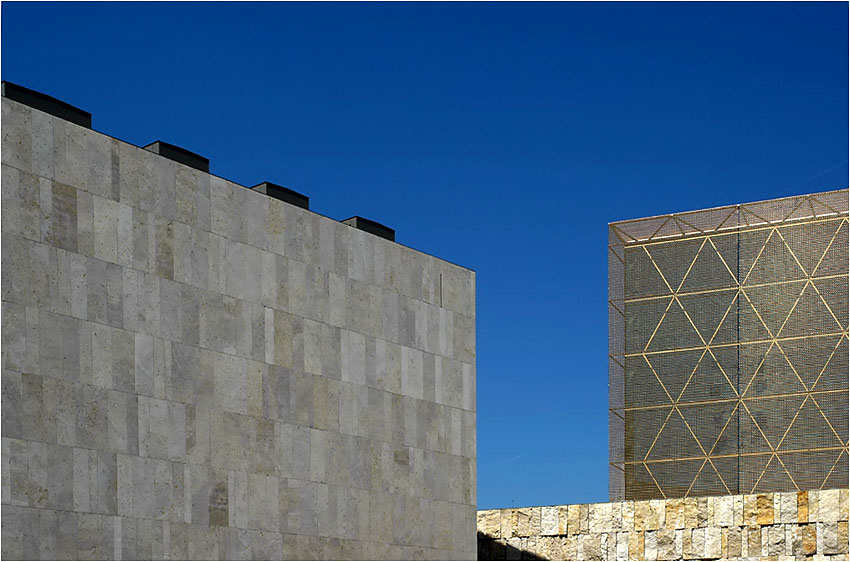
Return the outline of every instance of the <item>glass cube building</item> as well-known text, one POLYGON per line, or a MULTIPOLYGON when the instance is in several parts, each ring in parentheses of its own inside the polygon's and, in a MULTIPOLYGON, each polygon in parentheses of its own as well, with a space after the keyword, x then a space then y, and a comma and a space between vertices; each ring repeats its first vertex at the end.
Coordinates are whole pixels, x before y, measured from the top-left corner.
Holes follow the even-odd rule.
POLYGON ((842 190, 613 223, 609 225, 609 352, 610 500, 663 498, 848 487, 848 190, 842 190))

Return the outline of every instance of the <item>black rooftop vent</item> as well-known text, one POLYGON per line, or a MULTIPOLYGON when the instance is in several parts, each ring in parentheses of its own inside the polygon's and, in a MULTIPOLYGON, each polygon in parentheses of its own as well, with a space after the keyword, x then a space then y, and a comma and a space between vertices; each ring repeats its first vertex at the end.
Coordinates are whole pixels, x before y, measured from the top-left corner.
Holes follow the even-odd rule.
POLYGON ((391 241, 395 241, 395 232, 394 230, 374 221, 359 216, 355 216, 340 222, 345 224, 364 231, 391 241))
POLYGON ((2 81, 2 96, 81 126, 91 129, 91 114, 67 103, 42 93, 7 81, 2 81))
POLYGON ((161 141, 156 141, 144 147, 145 149, 162 156, 181 163, 204 172, 209 173, 209 159, 175 145, 161 141))
POLYGON ((266 195, 293 205, 309 210, 309 197, 288 188, 269 182, 264 182, 250 188, 266 195))

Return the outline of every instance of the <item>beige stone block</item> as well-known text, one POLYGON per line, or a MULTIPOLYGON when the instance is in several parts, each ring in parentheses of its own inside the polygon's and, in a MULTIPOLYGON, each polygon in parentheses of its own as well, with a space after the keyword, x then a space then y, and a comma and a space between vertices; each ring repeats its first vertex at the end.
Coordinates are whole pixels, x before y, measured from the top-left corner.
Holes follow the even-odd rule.
POLYGON ((747 549, 744 556, 751 559, 760 557, 762 554, 761 527, 757 526, 750 526, 746 528, 746 535, 747 539, 746 544, 747 549))
POLYGON ((584 534, 577 537, 578 546, 577 551, 577 558, 583 560, 602 560, 604 556, 603 552, 602 536, 598 534, 584 534))
POLYGON ((725 539, 725 546, 721 548, 723 549, 722 557, 729 559, 738 558, 742 557, 742 535, 740 527, 723 528, 725 539))
POLYGON ((817 551, 817 526, 814 524, 809 524, 801 526, 802 531, 801 536, 801 550, 800 554, 804 556, 809 556, 814 555, 817 551))
POLYGON ((513 536, 526 537, 540 535, 540 516, 541 512, 540 507, 528 507, 526 508, 518 508, 514 510, 514 524, 512 528, 513 532, 513 536))
POLYGON ((634 507, 634 526, 635 530, 648 531, 656 530, 662 527, 664 523, 665 504, 664 500, 650 500, 648 501, 636 501, 634 507))
POLYGON ((631 560, 644 560, 644 531, 633 531, 628 534, 628 558, 631 560))
POLYGON ((609 560, 611 561, 616 560, 617 550, 616 537, 616 533, 603 533, 601 536, 601 541, 604 560, 609 560))
POLYGON ((819 521, 819 492, 816 490, 810 490, 808 493, 808 522, 815 523, 819 521))
POLYGON ((740 495, 732 496, 733 506, 733 514, 734 520, 733 524, 736 526, 744 526, 743 515, 744 496, 740 495))
POLYGON ((800 556, 802 552, 802 540, 803 526, 798 524, 794 524, 787 526, 789 532, 786 535, 786 553, 789 553, 794 556, 800 556))
POLYGON ((617 560, 617 533, 616 532, 612 533, 605 533, 602 538, 602 542, 605 546, 605 560, 617 560))
POLYGON ((657 531, 647 531, 644 535, 644 550, 645 560, 657 560, 657 531))
POLYGON ((850 489, 845 488, 839 490, 839 520, 844 521, 848 520, 848 500, 850 500, 850 489))
POLYGON ((722 558, 722 533, 720 527, 709 527, 705 529, 704 552, 703 556, 705 559, 712 560, 722 558))
POLYGON ((629 532, 621 531, 612 536, 616 536, 616 555, 615 560, 629 560, 629 532))
POLYGON ((491 538, 497 539, 501 537, 501 510, 484 510, 477 513, 477 531, 486 535, 491 538))
POLYGON ((767 527, 768 541, 767 547, 768 556, 779 556, 785 554, 785 531, 783 525, 774 525, 767 527))
POLYGON ((756 507, 757 511, 756 522, 760 525, 773 525, 774 521, 774 513, 773 496, 768 494, 758 494, 756 497, 756 507))
POLYGON ((734 525, 734 498, 731 496, 719 496, 714 498, 713 499, 713 510, 712 525, 720 527, 728 527, 734 525))
POLYGON ((582 531, 582 508, 587 506, 575 505, 570 505, 568 508, 568 535, 579 535, 582 531))
POLYGON ((840 490, 834 489, 832 490, 821 490, 818 494, 818 520, 825 523, 830 523, 837 522, 840 518, 840 490))
POLYGON ((822 554, 829 555, 848 554, 848 529, 847 522, 837 522, 835 523, 824 523, 822 527, 823 537, 823 550, 822 554))
POLYGON ((566 535, 568 531, 569 506, 558 506, 558 535, 566 535))
POLYGON ((511 538, 512 536, 514 513, 514 509, 500 509, 500 537, 504 539, 511 538))
POLYGON ((793 523, 797 521, 797 492, 785 492, 774 494, 774 512, 777 523, 793 523))
POLYGON ((761 549, 764 556, 771 556, 767 553, 769 552, 769 526, 761 526, 761 544, 762 542, 761 549))
POLYGON ((577 537, 573 536, 567 536, 561 538, 562 544, 561 543, 562 553, 562 560, 578 560, 577 547, 577 537))
POLYGON ((553 536, 542 536, 537 541, 538 549, 540 552, 540 556, 548 560, 563 560, 562 546, 563 542, 561 537, 553 536))
POLYGON ((712 506, 708 498, 702 497, 700 498, 686 498, 684 501, 684 515, 685 519, 684 524, 684 528, 694 528, 705 527, 712 516, 711 510, 712 506))
POLYGON ((609 527, 611 532, 617 532, 625 530, 622 521, 622 502, 613 502, 609 504, 610 508, 610 520, 609 527))
POLYGON ((684 528, 685 518, 685 504, 684 499, 671 499, 666 502, 665 528, 670 529, 680 529, 684 528))
POLYGON ((785 555, 793 557, 794 545, 796 541, 796 528, 799 526, 795 523, 783 525, 785 534, 785 555))
POLYGON ((546 506, 541 507, 540 532, 542 536, 550 536, 559 534, 559 510, 558 506, 546 506))
POLYGON ((801 491, 797 493, 797 517, 796 521, 800 523, 808 522, 809 502, 808 495, 808 491, 801 491))
POLYGON ((630 531, 634 530, 634 501, 627 501, 622 503, 622 510, 621 529, 626 531, 630 531))
POLYGON ((661 529, 657 531, 656 537, 657 559, 660 560, 676 560, 681 558, 681 552, 676 552, 676 534, 675 530, 667 529, 661 529))
POLYGON ((743 496, 743 525, 757 525, 757 495, 748 494, 743 496))
POLYGON ((561 538, 556 536, 540 536, 537 541, 537 550, 540 557, 547 560, 558 560, 562 559, 561 538))
POLYGON ((591 533, 598 533, 609 532, 611 529, 611 504, 606 503, 588 504, 588 531, 591 533))
POLYGON ((685 529, 683 537, 683 558, 688 559, 695 559, 701 557, 704 550, 704 529, 685 529))

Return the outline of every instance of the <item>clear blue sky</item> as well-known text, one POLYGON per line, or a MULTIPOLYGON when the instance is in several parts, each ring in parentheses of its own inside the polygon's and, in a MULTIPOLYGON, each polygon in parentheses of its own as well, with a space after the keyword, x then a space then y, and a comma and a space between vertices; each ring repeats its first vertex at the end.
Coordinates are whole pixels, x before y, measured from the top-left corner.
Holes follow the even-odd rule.
POLYGON ((248 186, 269 179, 310 195, 313 210, 340 220, 357 213, 394 227, 400 242, 477 270, 478 308, 478 499, 480 508, 601 501, 607 498, 607 402, 606 223, 610 221, 843 187, 848 184, 848 7, 847 3, 546 4, 47 4, 2 2, 2 77, 92 111, 94 129, 139 145, 161 138, 211 158, 211 172, 248 186))

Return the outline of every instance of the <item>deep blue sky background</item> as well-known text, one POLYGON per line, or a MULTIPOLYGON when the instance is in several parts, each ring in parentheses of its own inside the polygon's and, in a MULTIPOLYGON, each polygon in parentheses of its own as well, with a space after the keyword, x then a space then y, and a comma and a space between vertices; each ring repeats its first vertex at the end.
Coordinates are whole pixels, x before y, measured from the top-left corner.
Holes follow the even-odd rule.
POLYGON ((607 498, 607 405, 606 222, 842 187, 848 185, 848 7, 847 3, 551 4, 47 4, 2 2, 2 77, 92 111, 94 128, 140 146, 161 138, 211 158, 211 172, 248 186, 269 179, 310 195, 313 210, 340 220, 357 213, 395 227, 400 242, 477 270, 478 295, 478 499, 480 508, 601 501, 607 498))

